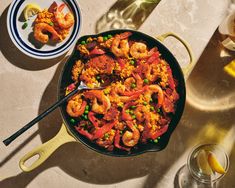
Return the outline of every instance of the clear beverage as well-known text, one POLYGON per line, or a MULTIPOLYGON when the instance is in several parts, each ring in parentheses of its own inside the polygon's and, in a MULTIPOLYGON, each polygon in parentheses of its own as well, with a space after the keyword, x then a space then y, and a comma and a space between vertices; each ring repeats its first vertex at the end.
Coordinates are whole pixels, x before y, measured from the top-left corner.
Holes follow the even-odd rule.
MULTIPOLYGON (((229 160, 228 156, 224 150, 223 149, 223 148, 216 144, 207 144, 203 145, 200 145, 193 149, 188 158, 187 166, 193 178, 200 182, 213 185, 214 184, 224 176, 228 169, 229 165, 229 160), (220 164, 226 172, 222 174, 213 171, 209 171, 211 170, 207 165, 209 164, 204 164, 208 161, 203 161, 202 157, 198 155, 203 155, 203 152, 207 152, 205 153, 211 152, 215 155, 220 164)), ((208 160, 207 157, 206 160, 208 160)))

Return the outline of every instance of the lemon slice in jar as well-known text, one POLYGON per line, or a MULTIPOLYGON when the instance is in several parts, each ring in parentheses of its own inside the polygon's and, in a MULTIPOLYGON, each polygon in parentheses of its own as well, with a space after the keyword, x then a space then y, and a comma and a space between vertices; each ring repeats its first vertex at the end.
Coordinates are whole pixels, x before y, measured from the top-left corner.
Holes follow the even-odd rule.
POLYGON ((26 21, 31 17, 35 15, 41 11, 41 7, 40 9, 39 5, 35 4, 30 4, 26 5, 26 6, 23 11, 24 18, 26 21))
POLYGON ((197 164, 202 173, 210 176, 212 174, 212 170, 208 162, 208 154, 205 150, 201 150, 201 152, 200 150, 196 158, 197 162, 197 164))
POLYGON ((210 152, 209 151, 208 158, 208 162, 210 166, 213 171, 221 174, 225 174, 225 171, 223 167, 220 163, 216 157, 214 153, 210 152))

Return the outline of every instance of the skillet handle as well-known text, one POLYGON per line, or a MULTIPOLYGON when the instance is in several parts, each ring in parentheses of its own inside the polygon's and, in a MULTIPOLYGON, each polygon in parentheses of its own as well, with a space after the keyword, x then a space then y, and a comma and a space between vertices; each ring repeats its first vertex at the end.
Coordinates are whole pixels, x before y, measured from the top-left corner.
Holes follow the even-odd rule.
POLYGON ((36 168, 44 162, 56 149, 65 143, 69 142, 73 142, 76 141, 74 137, 73 137, 68 133, 66 128, 64 124, 63 123, 59 132, 58 132, 56 136, 51 139, 43 144, 37 147, 31 151, 21 158, 19 165, 22 170, 23 171, 28 172, 36 168), (26 161, 32 157, 37 156, 38 154, 38 157, 31 165, 27 166, 25 164, 26 161))
POLYGON ((171 36, 175 38, 181 42, 183 44, 187 51, 190 59, 190 63, 184 67, 182 68, 184 75, 185 79, 187 79, 189 75, 192 70, 195 63, 195 59, 191 48, 186 41, 185 41, 176 34, 172 32, 167 32, 169 33, 166 33, 156 37, 159 41, 163 42, 167 37, 171 36))

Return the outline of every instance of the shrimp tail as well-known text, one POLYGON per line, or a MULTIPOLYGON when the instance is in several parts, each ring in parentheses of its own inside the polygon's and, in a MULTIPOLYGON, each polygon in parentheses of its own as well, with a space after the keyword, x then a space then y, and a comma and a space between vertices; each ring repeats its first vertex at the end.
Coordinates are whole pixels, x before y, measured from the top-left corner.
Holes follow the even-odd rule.
POLYGON ((126 39, 132 35, 132 33, 130 32, 126 32, 122 33, 119 35, 121 40, 126 39))
POLYGON ((57 6, 57 11, 61 12, 64 8, 65 6, 65 4, 63 2, 58 8, 57 6))
POLYGON ((51 38, 53 40, 62 40, 62 37, 56 32, 54 33, 53 34, 51 38))

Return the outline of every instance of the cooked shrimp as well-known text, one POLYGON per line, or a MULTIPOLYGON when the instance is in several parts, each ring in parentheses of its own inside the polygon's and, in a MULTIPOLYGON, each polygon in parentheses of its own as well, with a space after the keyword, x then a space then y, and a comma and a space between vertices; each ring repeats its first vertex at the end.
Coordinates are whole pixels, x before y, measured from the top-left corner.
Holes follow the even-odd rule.
POLYGON ((110 97, 109 95, 111 102, 114 102, 118 104, 120 102, 124 103, 127 102, 134 100, 136 100, 137 99, 139 94, 134 93, 133 95, 125 96, 123 95, 125 95, 125 91, 126 87, 120 83, 116 83, 116 85, 113 85, 111 88, 110 97))
POLYGON ((87 104, 86 101, 83 101, 80 94, 79 94, 77 95, 76 95, 71 99, 69 101, 66 108, 67 113, 72 117, 78 117, 82 115, 84 113, 86 105, 87 104))
POLYGON ((34 38, 42 43, 44 43, 44 44, 48 42, 49 38, 49 36, 43 32, 48 32, 52 34, 52 40, 61 40, 61 37, 56 31, 53 27, 45 23, 37 23, 36 25, 35 23, 34 30, 34 38))
POLYGON ((117 103, 120 102, 120 96, 123 95, 123 94, 125 90, 125 86, 120 83, 116 83, 116 85, 112 84, 114 85, 111 85, 110 94, 110 98, 112 102, 116 101, 117 103))
POLYGON ((92 111, 93 111, 100 114, 104 114, 109 110, 111 106, 110 101, 108 97, 104 95, 103 91, 97 90, 91 90, 89 91, 88 91, 84 93, 84 97, 89 99, 92 100, 92 111))
POLYGON ((64 9, 65 5, 66 4, 62 4, 58 7, 57 8, 55 14, 55 18, 61 28, 67 29, 71 27, 73 25, 75 21, 74 22, 74 17, 72 13, 70 12, 65 15, 64 14, 62 11, 64 9))
POLYGON ((139 42, 135 42, 131 47, 130 49, 130 53, 132 56, 133 57, 136 59, 140 59, 145 58, 148 56, 148 52, 147 47, 144 43, 139 42))
POLYGON ((151 99, 153 94, 157 93, 158 97, 158 108, 162 106, 164 99, 164 95, 162 90, 160 86, 158 85, 149 85, 148 88, 147 92, 145 92, 145 97, 147 102, 150 102, 151 99))
POLYGON ((131 121, 127 121, 127 126, 132 130, 130 131, 125 131, 124 135, 122 137, 123 144, 127 146, 132 147, 136 145, 137 144, 140 137, 140 133, 139 131, 134 125, 131 121))
POLYGON ((142 105, 138 105, 134 112, 136 116, 136 118, 139 122, 143 122, 145 119, 145 113, 147 113, 148 112, 147 107, 142 105))
POLYGON ((115 56, 116 55, 118 57, 127 57, 129 52, 129 45, 128 40, 124 39, 126 40, 121 40, 121 36, 120 35, 116 35, 114 38, 114 40, 112 42, 111 50, 115 56))
POLYGON ((133 73, 133 75, 136 81, 136 85, 137 87, 135 88, 139 89, 142 88, 143 84, 143 81, 139 74, 133 73))
POLYGON ((150 64, 146 70, 144 74, 145 74, 145 76, 149 81, 153 82, 160 76, 159 72, 162 70, 160 70, 158 65, 154 63, 152 64, 150 64))
POLYGON ((129 90, 136 89, 134 90, 142 88, 143 84, 143 80, 141 78, 138 74, 134 74, 133 72, 133 77, 131 77, 127 78, 124 82, 125 88, 127 90, 129 90), (134 86, 136 87, 133 87, 133 85, 134 83, 135 84, 134 86))
POLYGON ((132 77, 127 78, 124 82, 124 85, 126 90, 130 90, 134 88, 131 86, 136 83, 136 80, 132 77))

